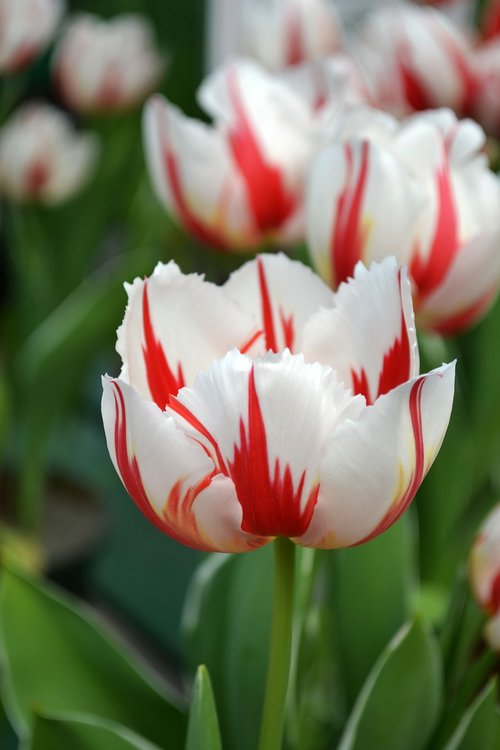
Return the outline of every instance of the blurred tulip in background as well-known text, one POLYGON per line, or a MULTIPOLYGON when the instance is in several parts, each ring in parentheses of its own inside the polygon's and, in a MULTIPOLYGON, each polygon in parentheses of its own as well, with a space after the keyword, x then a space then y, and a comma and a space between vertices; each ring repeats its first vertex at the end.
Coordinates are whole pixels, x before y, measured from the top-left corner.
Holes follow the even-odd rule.
POLYGON ((234 55, 249 55, 270 69, 277 70, 330 55, 341 48, 341 27, 333 3, 328 0, 212 0, 209 4, 209 34, 207 44, 208 68, 213 69, 234 55))
POLYGON ((0 0, 0 71, 4 74, 12 74, 24 68, 32 62, 44 49, 53 36, 64 12, 64 5, 63 0, 0 0))
POLYGON ((79 112, 90 113, 100 113, 119 112, 140 105, 158 82, 166 63, 155 46, 153 30, 148 20, 143 16, 131 14, 117 16, 108 21, 89 14, 81 14, 69 22, 55 53, 54 63, 55 75, 60 92, 67 105, 79 112))
POLYGON ((442 109, 416 114, 399 123, 387 115, 366 110, 353 111, 341 120, 337 139, 316 158, 308 187, 307 238, 313 263, 325 279, 334 287, 351 275, 357 261, 361 259, 366 263, 392 253, 409 267, 418 325, 445 334, 453 334, 471 325, 482 315, 495 298, 500 274, 500 214, 500 184, 497 176, 489 170, 483 150, 485 140, 484 131, 471 120, 458 121, 451 111, 442 109))
POLYGON ((498 504, 484 521, 475 539, 470 556, 470 577, 472 589, 478 602, 489 618, 485 630, 485 637, 493 650, 500 651, 500 507, 498 504))
POLYGON ((35 102, 23 105, 0 130, 0 190, 13 201, 32 201, 53 205, 64 201, 80 190, 88 180, 95 165, 98 152, 98 142, 94 135, 77 132, 66 114, 45 103, 35 102))

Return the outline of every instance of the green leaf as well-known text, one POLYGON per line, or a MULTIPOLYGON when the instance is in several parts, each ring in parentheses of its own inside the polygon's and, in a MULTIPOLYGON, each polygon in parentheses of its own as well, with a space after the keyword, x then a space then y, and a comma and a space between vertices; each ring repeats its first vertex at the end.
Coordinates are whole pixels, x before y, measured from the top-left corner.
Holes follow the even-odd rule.
POLYGON ((273 552, 271 544, 249 554, 230 556, 224 558, 212 556, 201 567, 188 594, 184 620, 184 629, 187 634, 187 653, 199 663, 206 664, 210 673, 220 717, 222 739, 224 748, 238 750, 254 750, 258 739, 269 644, 273 577, 273 552))
POLYGON ((72 603, 68 597, 9 570, 2 571, 0 594, 0 634, 1 674, 5 707, 11 721, 21 735, 29 735, 34 707, 39 712, 75 712, 95 715, 124 725, 160 745, 166 736, 172 739, 173 746, 181 747, 185 734, 185 720, 169 695, 163 693, 91 616, 72 603))
POLYGON ((194 683, 193 694, 190 709, 186 750, 222 750, 216 708, 210 678, 206 667, 202 665, 198 669, 194 683))
POLYGON ((412 588, 415 579, 414 564, 414 548, 410 516, 404 516, 385 533, 367 544, 350 549, 343 549, 331 554, 334 608, 333 615, 333 636, 338 638, 339 657, 342 668, 348 706, 352 706, 368 674, 382 650, 409 617, 412 588))
POLYGON ((48 715, 37 715, 34 722, 32 738, 25 746, 25 750, 55 750, 55 748, 71 748, 71 750, 114 750, 159 750, 158 746, 151 743, 131 730, 116 723, 93 716, 74 714, 48 715))
POLYGON ((451 739, 446 745, 444 750, 496 750, 495 737, 497 721, 496 704, 497 680, 493 678, 464 715, 451 739))
MULTIPOLYGON (((363 687, 349 719, 338 750, 364 750, 381 747, 385 750, 419 750, 424 748, 434 726, 440 706, 441 686, 441 668, 436 642, 423 628, 419 621, 404 626, 381 655, 363 687)), ((369 620, 364 621, 369 630, 369 620)))

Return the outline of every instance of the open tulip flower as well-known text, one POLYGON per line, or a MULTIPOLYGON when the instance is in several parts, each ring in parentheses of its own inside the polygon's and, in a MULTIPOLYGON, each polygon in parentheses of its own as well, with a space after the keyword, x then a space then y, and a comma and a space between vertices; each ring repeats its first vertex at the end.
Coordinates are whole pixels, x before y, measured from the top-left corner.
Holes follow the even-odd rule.
POLYGON ((68 117, 62 112, 44 103, 34 102, 25 105, 13 115, 0 131, 0 190, 12 200, 38 202, 48 205, 55 205, 69 198, 82 188, 88 179, 96 161, 98 146, 94 135, 76 133, 68 117))
POLYGON ((470 557, 470 579, 472 588, 477 601, 490 618, 485 629, 485 637, 492 649, 500 652, 500 505, 497 506, 487 517, 478 533, 473 545, 470 557))
POLYGON ((500 276, 500 184, 497 176, 490 171, 482 149, 486 137, 480 127, 470 120, 458 121, 450 110, 431 111, 414 115, 399 123, 391 116, 359 108, 346 117, 334 143, 319 154, 313 166, 307 197, 307 238, 313 262, 324 279, 334 287, 351 275, 357 262, 361 259, 366 264, 392 254, 409 268, 418 323, 422 328, 451 335, 471 325, 484 313, 495 297, 500 276))
POLYGON ((151 27, 148 20, 139 15, 125 14, 107 21, 90 14, 81 14, 69 23, 55 53, 54 64, 56 80, 62 96, 67 104, 76 111, 87 113, 114 113, 129 109, 143 102, 155 87, 163 71, 164 62, 155 46, 151 27))
MULTIPOLYGON (((215 118, 212 126, 186 117, 174 106, 159 96, 154 97, 146 104, 144 123, 144 142, 149 171, 158 197, 186 230, 203 243, 228 251, 255 247, 267 242, 292 242, 301 239, 303 232, 303 192, 306 173, 318 145, 325 120, 325 106, 319 107, 304 94, 302 80, 297 79, 295 88, 292 81, 269 73, 252 61, 233 61, 206 79, 199 92, 200 104, 215 118)), ((322 105, 329 87, 322 84, 322 105)), ((326 65, 320 73, 327 78, 330 74, 326 65)), ((332 76, 339 76, 338 66, 333 66, 332 76)))
POLYGON ((32 62, 43 50, 52 37, 58 25, 63 13, 64 7, 62 0, 0 0, 0 72, 10 74, 14 73, 24 68, 32 62))
POLYGON ((464 112, 474 85, 472 45, 462 31, 443 14, 433 8, 421 8, 403 4, 399 7, 392 6, 374 11, 367 19, 354 43, 354 47, 360 63, 364 70, 373 101, 382 108, 398 115, 438 107, 449 107, 460 113, 464 112))
POLYGON ((152 277, 127 286, 129 302, 116 347, 124 362, 120 378, 103 378, 103 417, 110 456, 127 490, 144 514, 171 538, 196 549, 241 552, 254 549, 282 536, 302 546, 333 548, 364 543, 387 529, 407 508, 439 450, 449 420, 454 388, 454 364, 420 375, 410 287, 404 270, 391 257, 367 270, 359 263, 352 278, 334 294, 309 269, 281 254, 259 256, 234 273, 223 287, 217 287, 195 274, 184 276, 173 262, 158 265, 152 277))

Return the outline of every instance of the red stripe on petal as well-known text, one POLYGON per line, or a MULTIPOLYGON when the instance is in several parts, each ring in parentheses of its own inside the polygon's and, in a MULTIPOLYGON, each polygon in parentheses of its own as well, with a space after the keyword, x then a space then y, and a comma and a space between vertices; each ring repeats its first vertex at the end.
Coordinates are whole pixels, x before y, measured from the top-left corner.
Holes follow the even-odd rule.
POLYGON ((285 53, 286 66, 292 66, 297 65, 305 60, 305 53, 302 36, 302 27, 300 14, 296 6, 289 6, 288 13, 286 19, 286 55, 285 53))
POLYGON ((400 294, 401 314, 401 324, 400 333, 391 346, 384 354, 382 366, 379 376, 379 382, 374 399, 370 392, 368 377, 364 368, 357 372, 351 369, 352 386, 354 395, 361 394, 365 397, 368 404, 372 404, 375 399, 393 389, 399 385, 409 380, 411 373, 411 356, 410 343, 407 325, 404 313, 401 285, 401 268, 398 273, 398 278, 400 294))
POLYGON ((254 134, 241 98, 236 71, 232 69, 228 76, 228 84, 229 96, 237 119, 229 133, 229 144, 236 164, 244 180, 249 201, 255 224, 262 233, 277 230, 293 214, 297 207, 297 198, 286 191, 282 172, 279 168, 268 163, 254 134))
POLYGON ((145 281, 143 288, 142 306, 144 343, 142 348, 144 359, 148 384, 154 402, 163 410, 169 401, 170 396, 175 396, 185 383, 182 367, 180 363, 175 374, 169 365, 164 351, 161 342, 156 338, 151 318, 148 295, 147 281, 145 281))
POLYGON ((388 392, 399 385, 409 380, 411 372, 411 356, 410 343, 406 319, 404 313, 401 285, 401 268, 398 273, 398 278, 400 294, 401 312, 401 324, 400 335, 394 342, 392 346, 384 355, 383 364, 378 383, 377 397, 388 392))
POLYGON ((500 36, 500 2, 497 0, 492 0, 489 4, 484 15, 484 17, 481 23, 481 30, 483 38, 487 40, 500 36))
POLYGON ((399 74, 403 90, 404 97, 409 106, 416 111, 420 111, 433 108, 432 98, 427 91, 424 84, 419 78, 410 61, 410 54, 407 46, 403 44, 399 48, 397 56, 399 70, 399 74))
POLYGON ((344 187, 337 199, 335 212, 336 220, 331 245, 331 254, 335 285, 340 284, 352 275, 356 264, 363 256, 368 235, 367 227, 362 224, 362 207, 368 174, 369 158, 369 143, 365 141, 362 144, 361 156, 358 174, 354 175, 354 158, 351 144, 345 144, 344 149, 346 165, 346 175, 344 187))
POLYGON ((365 543, 384 532, 406 511, 425 476, 425 459, 421 407, 421 396, 426 377, 421 377, 413 385, 410 393, 409 404, 415 450, 415 461, 413 470, 406 488, 402 493, 398 492, 388 511, 373 531, 357 544, 365 543))
POLYGON ((144 515, 158 528, 164 533, 176 541, 187 546, 201 550, 212 550, 211 544, 205 542, 199 530, 192 508, 193 504, 197 497, 211 482, 213 474, 207 475, 196 485, 183 490, 184 479, 180 478, 171 489, 166 498, 162 513, 160 516, 150 503, 142 478, 136 456, 129 455, 129 447, 127 441, 127 431, 125 401, 118 383, 113 381, 115 404, 115 422, 114 437, 116 458, 119 472, 126 490, 144 515))
POLYGON ((302 498, 306 476, 306 469, 302 474, 297 487, 294 488, 293 475, 288 464, 283 471, 279 459, 276 459, 272 475, 269 463, 266 430, 255 385, 254 370, 252 367, 249 378, 248 399, 248 426, 243 419, 240 419, 240 445, 235 447, 233 460, 229 468, 243 512, 242 528, 245 532, 262 536, 277 536, 300 537, 307 531, 318 496, 319 485, 313 487, 302 509, 302 498))
POLYGON ((263 262, 260 256, 257 260, 257 266, 261 304, 261 314, 265 337, 265 341, 266 349, 274 352, 278 352, 276 335, 274 325, 272 305, 263 262))
POLYGON ((169 400, 169 408, 181 417, 202 436, 206 439, 213 449, 213 454, 201 441, 197 441, 205 451, 215 462, 220 472, 228 476, 228 470, 225 463, 216 440, 207 429, 189 410, 189 409, 174 397, 169 400))
MULTIPOLYGON (((261 301, 261 316, 263 329, 265 337, 265 342, 266 350, 270 350, 276 353, 280 351, 283 347, 279 344, 276 332, 274 316, 270 292, 265 272, 265 267, 261 257, 257 258, 257 270, 258 274, 259 290, 261 301)), ((293 313, 287 317, 282 308, 280 306, 279 311, 279 319, 281 326, 284 343, 284 347, 293 351, 295 336, 294 318, 293 313)))
POLYGON ((500 610, 500 572, 495 575, 495 576, 492 582, 488 600, 486 606, 488 613, 492 616, 496 615, 500 610))
POLYGON ((443 163, 436 172, 436 182, 438 207, 434 234, 429 252, 426 258, 422 258, 417 248, 411 262, 410 269, 411 276, 417 287, 417 302, 423 299, 436 289, 442 282, 446 276, 460 246, 458 234, 458 219, 448 163, 448 157, 446 151, 443 163))

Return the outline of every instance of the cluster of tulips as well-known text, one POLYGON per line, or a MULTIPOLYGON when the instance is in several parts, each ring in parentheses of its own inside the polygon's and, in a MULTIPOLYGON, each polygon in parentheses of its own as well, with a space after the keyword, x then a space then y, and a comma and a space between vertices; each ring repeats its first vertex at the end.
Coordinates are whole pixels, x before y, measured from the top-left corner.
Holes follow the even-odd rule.
MULTIPOLYGON (((500 746, 496 685, 500 647, 500 527, 498 459, 500 435, 500 361, 495 349, 500 321, 495 305, 500 279, 500 180, 495 171, 500 133, 500 2, 491 0, 475 10, 470 2, 388 3, 377 9, 322 0, 212 0, 207 9, 207 72, 196 97, 210 121, 192 118, 155 90, 166 67, 146 20, 126 15, 107 22, 83 15, 61 29, 50 63, 59 100, 80 118, 125 112, 143 102, 142 132, 145 163, 157 202, 180 230, 211 259, 212 278, 182 270, 166 242, 154 271, 125 285, 128 301, 115 346, 122 363, 119 377, 103 377, 102 416, 109 455, 127 492, 147 518, 173 541, 207 554, 189 592, 184 619, 189 664, 197 669, 189 712, 183 692, 178 700, 152 686, 136 667, 109 666, 118 656, 93 622, 38 584, 9 569, 3 573, 3 701, 10 719, 32 748, 143 748, 263 750, 494 750, 500 746), (64 650, 51 645, 60 660, 51 679, 34 678, 43 663, 39 643, 15 651, 13 623, 18 599, 24 599, 76 649, 64 665, 64 650), (69 698, 65 687, 83 663, 94 672, 69 698), (123 672, 123 683, 112 700, 87 697, 97 683, 110 693, 123 672), (418 492, 444 441, 443 454, 418 492), (274 555, 274 594, 270 588, 271 548, 274 555)), ((0 130, 0 186, 7 201, 55 205, 83 188, 99 158, 96 137, 76 133, 68 116, 47 105, 29 103, 13 114, 0 130)), ((5 75, 13 75, 44 49, 62 18, 57 0, 0 0, 0 63, 5 75)), ((162 587, 176 571, 151 571, 153 583, 162 587)))

